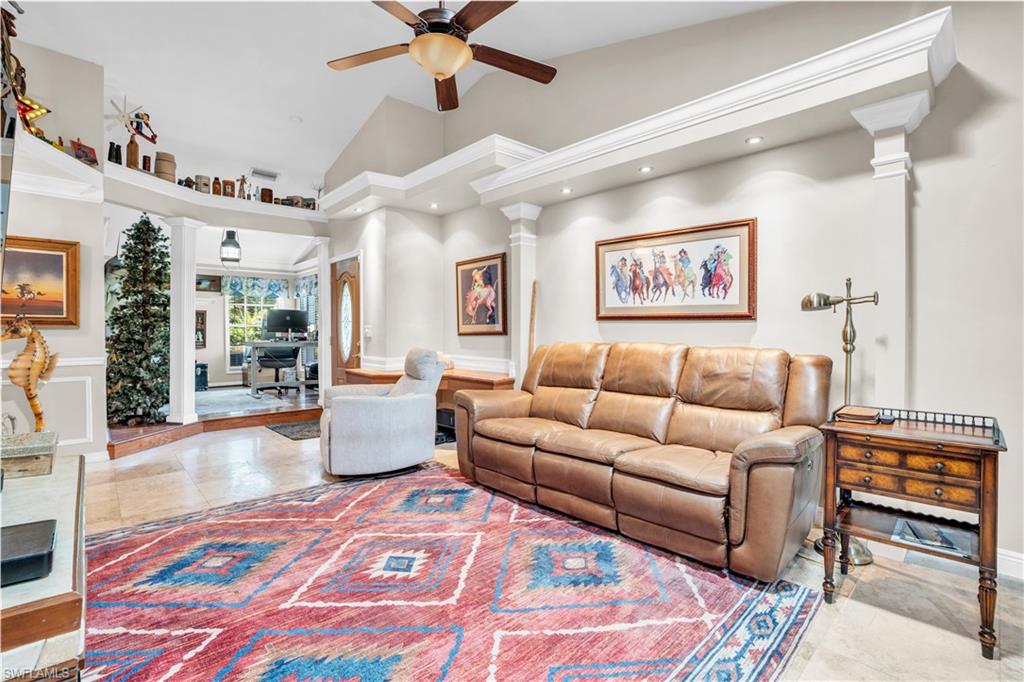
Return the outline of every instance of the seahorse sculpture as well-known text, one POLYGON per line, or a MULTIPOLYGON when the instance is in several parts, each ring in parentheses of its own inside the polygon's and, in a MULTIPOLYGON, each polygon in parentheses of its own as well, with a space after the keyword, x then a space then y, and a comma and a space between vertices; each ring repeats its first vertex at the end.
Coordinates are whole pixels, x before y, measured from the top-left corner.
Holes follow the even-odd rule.
POLYGON ((38 389, 39 382, 49 380, 55 370, 58 360, 58 354, 50 354, 45 339, 29 320, 22 315, 18 315, 11 321, 2 335, 0 341, 6 341, 19 338, 26 339, 26 346, 11 362, 8 369, 8 376, 12 384, 22 388, 35 417, 35 432, 44 431, 45 423, 42 406, 39 400, 38 389))

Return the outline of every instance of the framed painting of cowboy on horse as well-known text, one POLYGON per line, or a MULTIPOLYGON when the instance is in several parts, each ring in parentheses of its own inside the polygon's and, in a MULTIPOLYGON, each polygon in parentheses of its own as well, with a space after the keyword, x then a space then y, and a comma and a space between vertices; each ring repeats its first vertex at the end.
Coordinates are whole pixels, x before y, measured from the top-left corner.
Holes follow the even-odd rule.
POLYGON ((596 316, 598 320, 633 319, 756 319, 756 217, 739 220, 599 241, 595 246, 596 272, 596 316))
POLYGON ((458 335, 503 335, 507 334, 506 261, 505 253, 456 262, 457 330, 458 335))
POLYGON ((79 326, 79 242, 13 236, 9 235, 4 246, 2 269, 2 297, 0 301, 0 317, 6 322, 21 314, 36 326, 79 326))

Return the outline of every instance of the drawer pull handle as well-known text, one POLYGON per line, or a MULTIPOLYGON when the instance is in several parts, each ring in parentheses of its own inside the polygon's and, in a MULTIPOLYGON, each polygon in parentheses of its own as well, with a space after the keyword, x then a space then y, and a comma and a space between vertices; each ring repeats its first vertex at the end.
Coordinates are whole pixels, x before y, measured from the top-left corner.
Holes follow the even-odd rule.
POLYGON ((941 497, 941 496, 943 492, 941 488, 935 488, 934 493, 936 497, 941 497))
POLYGON ((874 454, 870 451, 866 451, 864 454, 865 459, 872 459, 873 455, 874 454))
POLYGON ((870 476, 864 476, 863 478, 863 482, 866 484, 870 484, 872 479, 872 477, 870 476))
POLYGON ((934 466, 937 472, 938 471, 943 471, 946 465, 942 462, 937 462, 934 466))
POLYGON ((941 443, 937 444, 936 445, 936 449, 941 450, 945 449, 944 448, 944 445, 941 443))

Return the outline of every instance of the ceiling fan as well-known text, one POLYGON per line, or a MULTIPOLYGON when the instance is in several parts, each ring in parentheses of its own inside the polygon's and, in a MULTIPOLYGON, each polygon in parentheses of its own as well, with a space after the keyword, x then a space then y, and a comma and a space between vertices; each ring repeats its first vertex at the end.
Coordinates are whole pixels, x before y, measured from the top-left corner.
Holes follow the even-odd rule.
POLYGON ((556 74, 556 68, 480 44, 467 44, 468 34, 516 3, 485 0, 472 0, 456 12, 446 8, 443 0, 437 8, 429 8, 415 14, 399 2, 374 0, 374 4, 388 12, 413 29, 415 36, 412 41, 368 51, 329 61, 327 65, 336 70, 343 70, 407 53, 435 79, 435 88, 438 111, 447 111, 457 108, 459 104, 455 73, 474 59, 478 61, 545 84, 550 83, 556 74))

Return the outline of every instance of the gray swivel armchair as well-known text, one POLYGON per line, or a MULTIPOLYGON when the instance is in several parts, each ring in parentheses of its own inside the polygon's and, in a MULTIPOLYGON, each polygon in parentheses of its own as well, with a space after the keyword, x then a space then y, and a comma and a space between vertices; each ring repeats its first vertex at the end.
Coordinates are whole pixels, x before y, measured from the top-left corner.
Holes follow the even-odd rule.
POLYGON ((431 460, 434 453, 434 439, 436 428, 436 393, 446 365, 437 352, 414 347, 406 356, 403 375, 395 385, 343 385, 326 388, 321 423, 321 451, 324 468, 333 475, 364 475, 393 471, 431 460))

